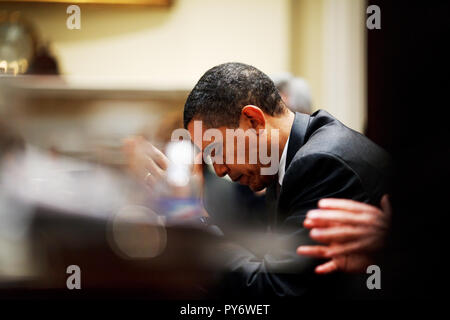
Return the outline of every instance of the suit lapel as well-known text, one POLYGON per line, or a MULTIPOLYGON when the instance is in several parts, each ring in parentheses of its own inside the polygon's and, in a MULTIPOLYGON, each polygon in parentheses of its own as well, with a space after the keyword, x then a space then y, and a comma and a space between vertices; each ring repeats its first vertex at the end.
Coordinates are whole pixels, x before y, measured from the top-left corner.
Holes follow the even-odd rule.
MULTIPOLYGON (((286 172, 294 156, 304 143, 306 132, 307 127, 309 122, 310 116, 305 114, 300 113, 296 113, 295 116, 290 135, 285 167, 285 172, 286 172)), ((280 200, 280 196, 282 193, 283 187, 279 185, 278 180, 279 179, 275 179, 274 183, 267 187, 266 194, 266 198, 269 194, 268 201, 270 208, 269 212, 271 216, 270 220, 270 224, 274 227, 276 226, 277 214, 279 207, 280 200)))
POLYGON ((287 153, 285 171, 286 172, 293 158, 297 152, 303 145, 305 141, 306 132, 310 118, 310 116, 306 114, 299 113, 295 113, 295 116, 290 135, 289 139, 289 143, 287 153))
POLYGON ((268 224, 268 228, 267 231, 271 232, 275 226, 275 225, 277 214, 278 197, 276 187, 277 181, 275 181, 269 185, 266 189, 265 197, 268 215, 268 221, 267 219, 268 224))

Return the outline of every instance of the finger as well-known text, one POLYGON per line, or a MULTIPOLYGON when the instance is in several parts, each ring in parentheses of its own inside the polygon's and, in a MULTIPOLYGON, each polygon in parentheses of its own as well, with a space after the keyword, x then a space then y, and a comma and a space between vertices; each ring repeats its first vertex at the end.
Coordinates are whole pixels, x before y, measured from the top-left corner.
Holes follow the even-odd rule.
POLYGON ((364 211, 373 212, 379 210, 377 207, 364 203, 353 200, 347 199, 325 198, 318 201, 318 207, 324 209, 338 209, 350 211, 358 213, 359 212, 366 212, 364 211))
POLYGON ((148 159, 148 160, 145 164, 145 170, 146 168, 145 175, 148 176, 150 176, 148 174, 149 172, 152 178, 160 179, 165 176, 165 171, 160 168, 152 159, 148 159))
POLYGON ((318 209, 314 210, 310 210, 307 214, 307 219, 319 221, 323 223, 330 222, 335 222, 343 224, 361 225, 372 226, 384 226, 383 222, 377 220, 375 215, 367 213, 356 213, 347 211, 331 210, 323 210, 318 209))
POLYGON ((334 272, 338 270, 338 266, 334 260, 332 260, 318 266, 315 268, 315 272, 318 274, 326 274, 334 272))
POLYGON ((297 254, 302 255, 319 258, 324 258, 328 257, 328 247, 324 246, 317 245, 315 246, 299 246, 297 249, 297 254))
POLYGON ((124 145, 125 146, 131 147, 134 152, 136 152, 136 150, 141 150, 145 144, 146 140, 141 136, 130 136, 130 137, 123 139, 124 145))
POLYGON ((138 156, 140 150, 139 147, 140 147, 135 137, 130 137, 122 140, 122 150, 126 157, 126 159, 128 163, 128 165, 133 166, 135 166, 137 161, 137 154, 138 156))
POLYGON ((378 242, 376 238, 372 237, 365 239, 342 244, 332 245, 330 247, 327 251, 327 255, 330 257, 334 257, 339 255, 354 254, 365 251, 372 251, 378 247, 378 242))
POLYGON ((341 256, 332 259, 337 263, 339 269, 348 272, 356 272, 358 273, 365 272, 368 266, 374 262, 372 257, 366 254, 354 254, 350 255, 341 256))
POLYGON ((319 242, 325 243, 329 243, 333 242, 342 243, 351 241, 372 235, 376 233, 376 229, 364 227, 344 226, 337 226, 339 227, 319 228, 313 228, 310 233, 310 237, 315 240, 319 242))
POLYGON ((122 140, 122 145, 121 150, 125 156, 126 157, 126 161, 129 163, 133 160, 135 152, 136 145, 134 139, 132 138, 127 138, 122 140))
POLYGON ((135 149, 136 149, 135 153, 141 157, 148 158, 152 159, 158 166, 165 170, 167 166, 168 161, 166 156, 157 148, 151 143, 142 136, 137 136, 130 139, 135 145, 135 149))
POLYGON ((307 219, 309 218, 305 219, 303 224, 306 228, 310 229, 315 228, 322 228, 331 227, 333 223, 328 221, 322 220, 307 219))
POLYGON ((324 228, 338 226, 342 225, 342 224, 335 222, 334 222, 323 220, 310 219, 306 218, 303 223, 304 227, 309 229, 316 228, 324 228))
POLYGON ((383 214, 384 212, 387 217, 390 217, 392 213, 392 208, 389 200, 389 196, 386 194, 382 197, 380 204, 382 209, 383 214))
POLYGON ((158 176, 151 174, 147 174, 144 178, 144 183, 149 187, 154 188, 159 184, 163 183, 164 179, 163 180, 162 176, 158 176))
POLYGON ((148 143, 149 146, 150 156, 159 167, 163 170, 167 170, 169 161, 167 157, 157 148, 150 143, 148 143))
POLYGON ((306 228, 310 229, 315 227, 313 220, 309 219, 305 219, 303 223, 303 226, 306 228))
POLYGON ((134 148, 134 140, 131 138, 126 138, 122 140, 122 147, 124 151, 129 151, 134 148))

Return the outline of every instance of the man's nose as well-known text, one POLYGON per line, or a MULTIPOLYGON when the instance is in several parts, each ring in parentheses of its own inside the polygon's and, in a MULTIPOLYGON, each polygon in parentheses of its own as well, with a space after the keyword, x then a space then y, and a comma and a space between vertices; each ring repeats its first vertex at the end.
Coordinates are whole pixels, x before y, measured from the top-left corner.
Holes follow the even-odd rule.
POLYGON ((223 164, 213 164, 213 166, 217 176, 222 177, 224 177, 227 173, 228 175, 229 170, 227 166, 223 164))

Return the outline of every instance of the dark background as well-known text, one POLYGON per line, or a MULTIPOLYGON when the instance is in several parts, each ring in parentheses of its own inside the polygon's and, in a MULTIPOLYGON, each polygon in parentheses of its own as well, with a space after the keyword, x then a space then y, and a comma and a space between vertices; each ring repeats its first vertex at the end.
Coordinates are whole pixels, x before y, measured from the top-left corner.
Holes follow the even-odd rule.
POLYGON ((368 30, 368 114, 367 135, 390 152, 394 161, 394 170, 391 199, 393 206, 392 230, 389 245, 382 264, 382 281, 383 295, 389 297, 403 297, 442 298, 441 292, 446 288, 446 273, 448 227, 446 221, 450 212, 448 205, 450 152, 449 143, 448 96, 450 92, 449 79, 449 65, 450 13, 448 1, 368 1, 381 9, 381 30, 368 30))

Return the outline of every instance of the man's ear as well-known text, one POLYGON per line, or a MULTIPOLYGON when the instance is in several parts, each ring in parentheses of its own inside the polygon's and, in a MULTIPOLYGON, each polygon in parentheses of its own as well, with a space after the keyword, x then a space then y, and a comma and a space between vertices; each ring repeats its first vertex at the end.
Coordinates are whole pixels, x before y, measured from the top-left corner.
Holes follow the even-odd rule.
POLYGON ((247 122, 249 127, 255 130, 258 134, 260 129, 265 129, 266 123, 265 115, 264 113, 259 107, 251 105, 248 105, 244 106, 241 112, 241 121, 243 121, 247 122))

